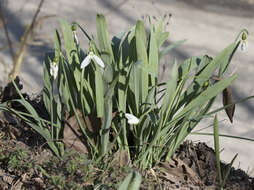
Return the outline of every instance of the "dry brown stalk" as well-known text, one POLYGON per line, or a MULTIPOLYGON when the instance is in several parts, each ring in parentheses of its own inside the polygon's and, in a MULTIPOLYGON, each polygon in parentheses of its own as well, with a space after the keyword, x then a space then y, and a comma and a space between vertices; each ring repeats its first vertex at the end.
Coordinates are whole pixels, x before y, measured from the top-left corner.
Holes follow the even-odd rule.
POLYGON ((44 2, 44 0, 41 0, 33 17, 31 24, 27 27, 23 36, 22 35, 20 46, 17 53, 16 53, 13 64, 13 68, 9 75, 9 80, 16 78, 20 70, 21 65, 23 58, 23 56, 26 50, 27 45, 27 41, 28 41, 31 34, 34 28, 36 21, 37 17, 44 2))

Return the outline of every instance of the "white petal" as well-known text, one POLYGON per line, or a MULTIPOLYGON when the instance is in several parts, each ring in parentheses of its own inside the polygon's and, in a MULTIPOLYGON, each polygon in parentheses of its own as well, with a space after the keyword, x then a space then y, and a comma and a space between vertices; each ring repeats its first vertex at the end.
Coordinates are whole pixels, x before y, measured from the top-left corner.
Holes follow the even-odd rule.
POLYGON ((242 41, 241 44, 241 51, 246 52, 248 48, 248 46, 247 41, 242 41))
POLYGON ((127 113, 125 113, 125 117, 127 118, 129 124, 138 124, 139 123, 139 119, 135 116, 131 114, 127 113))
POLYGON ((103 68, 104 68, 104 64, 102 60, 100 59, 102 58, 97 57, 99 56, 93 55, 94 60, 98 63, 96 64, 98 64, 103 68))
POLYGON ((91 57, 90 52, 87 57, 82 61, 81 65, 81 69, 85 68, 88 64, 89 66, 89 64, 91 61, 91 57))
POLYGON ((79 43, 78 38, 76 32, 74 32, 74 40, 77 46, 79 43))
POLYGON ((134 124, 134 125, 139 123, 139 121, 138 120, 130 119, 132 120, 128 120, 128 122, 130 125, 134 124))
POLYGON ((58 72, 58 67, 56 63, 54 66, 54 74, 53 75, 54 79, 56 79, 58 72))
POLYGON ((58 66, 56 62, 52 62, 50 65, 50 75, 54 77, 54 79, 56 79, 58 72, 58 66))
POLYGON ((53 76, 53 68, 54 67, 50 66, 50 75, 53 76))

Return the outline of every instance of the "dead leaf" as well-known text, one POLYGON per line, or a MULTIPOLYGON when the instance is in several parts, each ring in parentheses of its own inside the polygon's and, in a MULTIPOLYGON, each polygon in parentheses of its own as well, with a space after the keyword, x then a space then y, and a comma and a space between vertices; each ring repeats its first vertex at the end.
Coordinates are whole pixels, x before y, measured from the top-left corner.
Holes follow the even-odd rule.
MULTIPOLYGON (((63 141, 66 147, 69 148, 73 148, 77 151, 83 153, 88 153, 89 147, 89 145, 82 132, 80 128, 77 120, 75 115, 68 119, 64 127, 64 136, 63 141)), ((86 124, 87 128, 86 130, 89 134, 89 135, 95 142, 95 138, 99 131, 101 124, 101 119, 95 117, 91 115, 85 117, 86 124)), ((81 111, 78 111, 78 116, 81 122, 82 126, 84 126, 84 122, 81 111)))
POLYGON ((0 174, 0 176, 4 182, 8 183, 10 185, 14 182, 15 178, 15 176, 7 174, 3 173, 5 174, 0 174))
POLYGON ((114 159, 113 161, 114 165, 120 165, 121 167, 126 166, 130 166, 131 168, 132 164, 131 166, 131 161, 128 156, 128 154, 126 150, 118 150, 114 155, 114 159))
POLYGON ((233 104, 232 92, 231 88, 227 87, 227 88, 223 90, 223 105, 226 106, 232 104, 232 105, 226 108, 225 109, 227 115, 230 120, 231 123, 233 123, 233 118, 235 110, 235 104, 233 104))
MULTIPOLYGON (((68 119, 67 120, 64 128, 63 137, 64 135, 63 141, 66 147, 69 148, 73 148, 79 152, 84 153, 88 153, 89 151, 89 145, 82 132, 80 129, 78 122, 75 115, 68 119)), ((97 138, 103 122, 103 118, 98 118, 91 114, 87 116, 85 116, 86 128, 87 133, 94 143, 96 143, 97 138)), ((79 119, 80 119, 82 126, 85 126, 84 123, 83 117, 81 111, 77 110, 79 119)), ((113 112, 112 115, 112 119, 117 116, 118 112, 113 112)), ((68 113, 66 115, 67 119, 68 117, 68 113)))
POLYGON ((10 190, 21 190, 22 187, 24 183, 22 182, 22 178, 20 177, 15 183, 15 184, 11 186, 10 190))
POLYGON ((200 183, 200 179, 198 175, 186 164, 180 159, 178 158, 173 158, 166 162, 161 162, 161 168, 163 168, 163 170, 160 170, 163 172, 164 176, 163 176, 164 178, 169 180, 170 181, 176 181, 176 179, 180 181, 190 181, 194 184, 198 184, 200 183))

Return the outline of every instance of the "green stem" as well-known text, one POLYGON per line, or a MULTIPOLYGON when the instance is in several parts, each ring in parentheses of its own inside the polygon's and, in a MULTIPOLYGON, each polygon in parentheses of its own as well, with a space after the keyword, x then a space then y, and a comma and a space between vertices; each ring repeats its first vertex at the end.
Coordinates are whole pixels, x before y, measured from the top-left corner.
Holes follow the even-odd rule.
MULTIPOLYGON (((223 134, 219 134, 220 137, 235 138, 233 139, 245 140, 254 142, 254 139, 243 137, 236 136, 223 134)), ((208 135, 212 136, 215 134, 211 133, 205 133, 193 132, 189 134, 196 135, 208 135)))

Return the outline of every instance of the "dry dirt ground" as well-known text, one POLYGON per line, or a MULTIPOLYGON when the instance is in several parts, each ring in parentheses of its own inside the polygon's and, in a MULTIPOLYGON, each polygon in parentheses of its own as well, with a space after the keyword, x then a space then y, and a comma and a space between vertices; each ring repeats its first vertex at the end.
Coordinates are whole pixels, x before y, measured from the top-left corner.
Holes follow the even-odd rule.
MULTIPOLYGON (((22 66, 21 77, 26 92, 33 93, 39 92, 42 86, 42 63, 44 52, 52 50, 53 46, 52 42, 54 29, 59 27, 59 19, 63 18, 69 21, 77 21, 91 34, 95 34, 96 30, 95 21, 96 13, 103 13, 106 17, 110 34, 112 35, 128 29, 135 24, 136 20, 141 18, 146 15, 154 16, 157 18, 166 14, 171 16, 168 20, 169 24, 164 27, 170 32, 168 43, 183 39, 188 39, 185 43, 173 51, 161 64, 163 66, 167 61, 165 74, 170 70, 170 66, 174 57, 180 62, 190 56, 207 54, 213 56, 233 41, 238 33, 243 28, 247 28, 250 34, 248 38, 248 51, 245 53, 237 52, 231 65, 230 72, 236 72, 240 75, 237 80, 232 86, 234 99, 237 100, 254 94, 253 80, 254 66, 254 35, 254 7, 253 0, 225 0, 221 1, 211 0, 152 0, 154 1, 146 0, 77 0, 73 1, 65 0, 52 1, 46 0, 41 11, 40 16, 51 15, 48 19, 44 20, 34 33, 34 40, 31 41, 22 66)), ((16 48, 18 44, 18 41, 25 29, 26 24, 30 23, 33 14, 39 1, 27 0, 9 0, 3 1, 6 6, 5 12, 7 16, 10 35, 16 48)), ((223 112, 219 113, 220 127, 220 132, 226 134, 254 138, 254 99, 247 102, 237 105, 233 124, 230 123, 223 112)), ((236 153, 240 153, 235 163, 236 167, 240 167, 249 173, 254 166, 254 143, 221 137, 222 159, 229 163, 236 153)), ((6 82, 6 77, 11 67, 11 60, 8 54, 8 50, 6 48, 0 52, 0 86, 6 82)), ((212 137, 202 136, 190 136, 192 140, 205 142, 213 147, 213 141, 212 137)), ((200 128, 207 127, 212 123, 212 119, 208 119, 200 124, 200 128)), ((3 45, 6 46, 6 42, 1 27, 0 39, 3 45)), ((87 46, 87 41, 83 40, 81 34, 79 37, 83 46, 87 46)), ((220 96, 215 107, 221 106, 220 96)), ((161 78, 165 80, 167 78, 161 71, 161 78)), ((211 131, 211 129, 207 129, 204 131, 211 131)))

